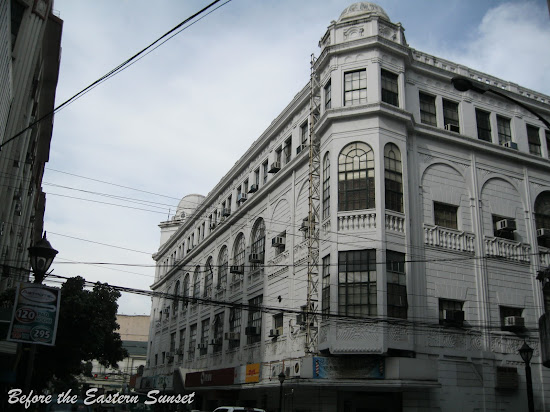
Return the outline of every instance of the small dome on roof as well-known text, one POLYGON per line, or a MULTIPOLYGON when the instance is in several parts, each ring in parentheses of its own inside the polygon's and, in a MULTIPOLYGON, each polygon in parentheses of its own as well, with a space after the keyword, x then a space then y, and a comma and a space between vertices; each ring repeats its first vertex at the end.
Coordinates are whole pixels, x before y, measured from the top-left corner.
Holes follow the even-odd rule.
POLYGON ((339 22, 361 18, 373 16, 378 16, 387 20, 390 21, 389 17, 383 9, 379 5, 369 2, 358 2, 351 5, 344 9, 339 18, 338 21, 339 22))
POLYGON ((184 197, 182 199, 179 203, 177 209, 174 219, 185 219, 189 215, 202 203, 205 198, 203 195, 197 194, 192 194, 184 197))

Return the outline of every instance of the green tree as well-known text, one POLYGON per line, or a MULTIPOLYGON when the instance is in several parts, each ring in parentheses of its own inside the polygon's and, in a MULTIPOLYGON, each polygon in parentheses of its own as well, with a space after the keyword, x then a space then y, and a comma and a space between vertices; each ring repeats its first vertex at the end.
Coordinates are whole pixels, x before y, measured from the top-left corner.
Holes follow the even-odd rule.
MULTIPOLYGON (((118 367, 117 363, 129 355, 122 345, 120 334, 115 331, 120 327, 115 320, 118 307, 117 300, 120 296, 120 292, 107 284, 96 283, 91 291, 85 289, 85 280, 79 276, 67 280, 61 288, 60 310, 56 341, 53 347, 38 345, 35 359, 32 384, 32 388, 39 390, 50 384, 54 386, 54 390, 58 391, 78 388, 77 376, 87 372, 86 363, 95 359, 107 367, 118 367)), ((26 362, 21 362, 18 377, 24 380, 26 362)))

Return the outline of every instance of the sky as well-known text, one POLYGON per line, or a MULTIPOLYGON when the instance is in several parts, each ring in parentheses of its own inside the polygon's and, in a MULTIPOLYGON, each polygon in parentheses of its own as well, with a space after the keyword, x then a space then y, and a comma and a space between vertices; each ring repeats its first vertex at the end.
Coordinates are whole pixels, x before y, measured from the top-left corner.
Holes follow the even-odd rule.
MULTIPOLYGON (((90 91, 56 114, 50 155, 43 182, 47 198, 44 228, 53 247, 59 251, 52 268, 55 275, 70 277, 79 275, 90 281, 148 290, 154 279, 153 253, 158 250, 160 237, 159 223, 172 217, 182 196, 195 193, 207 195, 309 80, 311 54, 319 55, 318 43, 328 26, 353 0, 232 0, 185 30, 125 70, 90 91)), ((377 2, 394 22, 402 22, 408 44, 413 48, 550 95, 550 16, 546 1, 450 0, 381 0, 377 2)), ((55 0, 54 12, 64 21, 60 72, 56 100, 58 106, 211 2, 194 0, 55 0)), ((130 315, 150 314, 151 298, 125 292, 119 300, 119 313, 130 315)))

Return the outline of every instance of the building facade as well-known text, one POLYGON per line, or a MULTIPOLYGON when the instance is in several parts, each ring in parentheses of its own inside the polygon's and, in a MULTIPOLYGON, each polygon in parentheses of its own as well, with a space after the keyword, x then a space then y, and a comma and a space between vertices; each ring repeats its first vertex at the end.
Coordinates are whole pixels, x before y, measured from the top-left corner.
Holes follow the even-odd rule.
POLYGON ((147 363, 142 389, 154 388, 177 392, 197 391, 195 409, 212 409, 218 405, 237 404, 275 410, 282 398, 284 410, 357 412, 375 410, 508 411, 527 410, 526 375, 518 350, 525 340, 533 349, 532 378, 536 410, 550 410, 547 370, 541 366, 537 324, 544 307, 536 273, 550 264, 550 132, 532 111, 550 119, 550 97, 466 67, 414 50, 407 44, 402 25, 393 23, 381 7, 364 1, 347 7, 321 38, 319 55, 312 65, 312 81, 304 87, 207 196, 184 196, 174 219, 161 223, 161 246, 153 258, 157 261, 147 363), (495 94, 456 90, 450 81, 459 75, 512 97, 519 105, 495 94), (309 237, 312 226, 319 235, 317 276, 311 278, 309 237), (310 139, 320 147, 319 174, 309 172, 310 139), (319 208, 319 220, 311 224, 310 201, 319 208), (319 197, 310 196, 310 182, 318 179, 319 197))
MULTIPOLYGON (((53 124, 53 115, 34 125, 37 120, 53 110, 60 63, 62 20, 52 13, 53 0, 2 0, 0 4, 0 142, 1 146, 0 155, 0 292, 13 287, 20 281, 29 280, 30 266, 28 247, 42 238, 45 198, 41 185, 45 164, 48 160, 53 124)), ((12 313, 12 307, 0 309, 0 389, 4 385, 15 380, 16 353, 17 344, 5 341, 12 313)))

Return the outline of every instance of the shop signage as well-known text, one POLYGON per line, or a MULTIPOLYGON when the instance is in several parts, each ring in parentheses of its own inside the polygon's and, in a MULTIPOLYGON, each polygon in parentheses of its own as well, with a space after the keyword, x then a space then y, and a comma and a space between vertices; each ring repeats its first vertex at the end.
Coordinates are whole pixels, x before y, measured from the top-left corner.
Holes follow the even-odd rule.
POLYGON ((260 378, 260 363, 255 363, 253 364, 247 364, 246 366, 246 370, 245 383, 255 383, 259 382, 260 378))
POLYGON ((17 287, 16 296, 12 318, 8 334, 8 340, 17 342, 30 343, 54 346, 55 342, 59 312, 60 296, 60 290, 39 284, 21 283, 17 287))
POLYGON ((235 377, 235 373, 234 368, 225 368, 223 369, 213 370, 198 372, 191 372, 186 374, 185 383, 186 388, 194 387, 215 386, 233 385, 235 377))
POLYGON ((312 357, 312 375, 313 379, 385 379, 385 362, 383 357, 373 356, 375 357, 365 357, 360 359, 315 357, 312 357))

